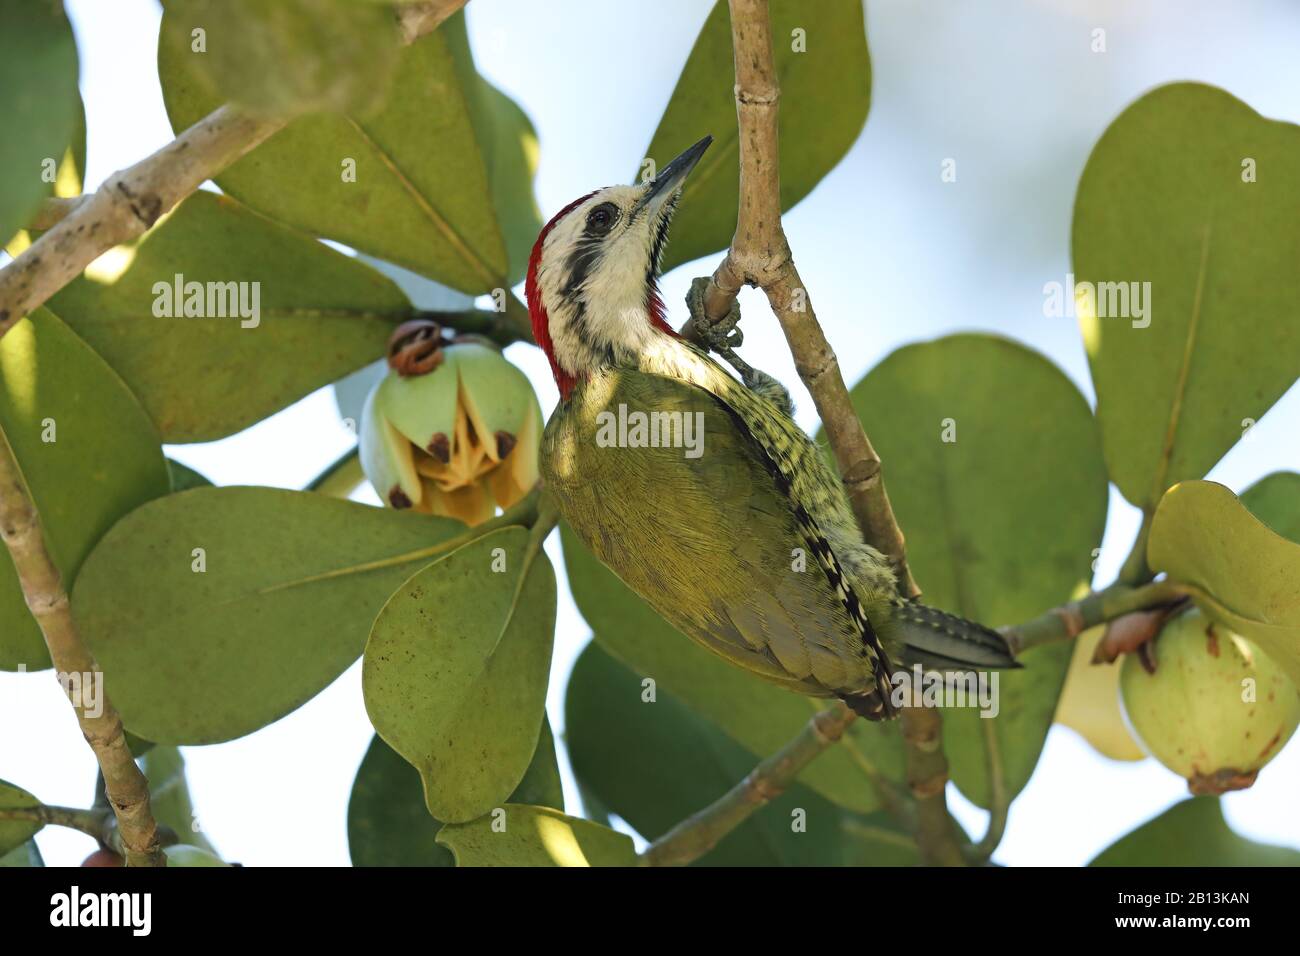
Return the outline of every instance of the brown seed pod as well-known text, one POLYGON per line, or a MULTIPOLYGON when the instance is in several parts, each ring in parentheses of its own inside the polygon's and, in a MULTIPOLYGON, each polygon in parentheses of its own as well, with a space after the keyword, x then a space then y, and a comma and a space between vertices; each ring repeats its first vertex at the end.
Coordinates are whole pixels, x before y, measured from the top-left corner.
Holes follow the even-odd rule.
POLYGON ((442 349, 447 343, 443 337, 441 325, 429 319, 415 319, 400 324, 393 332, 388 340, 387 357, 388 365, 402 377, 411 377, 426 374, 441 365, 443 358, 442 349))

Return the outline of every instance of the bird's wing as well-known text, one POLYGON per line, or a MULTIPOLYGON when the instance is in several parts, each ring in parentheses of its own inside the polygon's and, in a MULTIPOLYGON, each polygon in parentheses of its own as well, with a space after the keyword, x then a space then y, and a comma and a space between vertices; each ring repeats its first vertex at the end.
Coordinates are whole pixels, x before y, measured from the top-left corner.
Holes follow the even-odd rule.
POLYGON ((827 695, 859 692, 876 684, 861 634, 819 563, 818 542, 811 541, 782 482, 735 409, 712 392, 675 378, 620 367, 596 373, 581 384, 548 424, 541 455, 544 479, 570 525, 604 563, 678 629, 734 663, 804 693, 827 695), (647 416, 647 442, 653 438, 650 415, 659 415, 660 447, 634 447, 636 414, 647 416), (681 446, 688 437, 701 442, 697 450, 681 446))

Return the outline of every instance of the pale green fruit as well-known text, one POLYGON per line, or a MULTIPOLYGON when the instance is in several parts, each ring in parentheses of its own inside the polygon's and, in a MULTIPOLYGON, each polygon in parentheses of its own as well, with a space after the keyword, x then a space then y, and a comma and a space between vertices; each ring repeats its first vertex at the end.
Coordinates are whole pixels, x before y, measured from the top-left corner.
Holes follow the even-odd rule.
POLYGON ((1254 644, 1210 620, 1195 608, 1168 621, 1155 643, 1156 672, 1149 675, 1136 654, 1125 655, 1119 687, 1126 721, 1146 751, 1170 770, 1187 779, 1192 793, 1215 794, 1251 786, 1257 774, 1285 745, 1300 723, 1300 694, 1281 668, 1254 644))
POLYGON ((181 844, 164 847, 164 852, 169 867, 227 867, 231 865, 211 853, 193 846, 181 844))
POLYGON ((541 410, 527 377, 490 344, 462 340, 443 347, 438 367, 422 375, 403 376, 391 369, 367 397, 359 429, 362 470, 388 506, 456 518, 472 526, 493 516, 497 507, 509 508, 529 493, 538 480, 538 448, 542 431, 541 410))

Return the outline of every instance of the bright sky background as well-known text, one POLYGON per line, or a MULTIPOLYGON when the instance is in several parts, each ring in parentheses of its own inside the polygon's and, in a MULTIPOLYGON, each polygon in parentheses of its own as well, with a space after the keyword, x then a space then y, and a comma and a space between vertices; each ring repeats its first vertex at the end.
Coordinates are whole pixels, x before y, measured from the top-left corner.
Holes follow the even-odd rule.
MULTIPOLYGON (((900 345, 961 330, 987 330, 1012 336, 1049 355, 1092 398, 1084 353, 1074 320, 1043 318, 1043 284, 1065 280, 1073 193, 1091 145, 1123 107, 1156 84, 1192 78, 1222 86, 1267 116, 1300 123, 1300 7, 1285 0, 1119 0, 871 1, 867 11, 874 80, 867 130, 841 165, 785 219, 791 245, 850 384, 900 345), (940 183, 940 162, 958 159, 958 183, 940 183), (1106 28, 1108 53, 1089 52, 1093 28, 1106 28)), ((476 0, 468 6, 471 38, 481 70, 526 108, 541 136, 538 196, 545 216, 595 186, 631 180, 710 3, 705 0, 658 0, 654 14, 609 0, 476 0)), ((185 750, 199 821, 222 855, 245 864, 347 864, 345 812, 352 779, 371 734, 361 697, 359 663, 309 704, 268 728, 234 742, 185 750)), ((1015 804, 997 862, 1012 864, 1083 864, 1111 841, 1186 795, 1183 782, 1151 761, 1122 765, 1098 756, 1072 730, 1052 730, 1037 773, 1015 804)), ((89 128, 88 187, 171 140, 154 66, 160 9, 154 0, 67 0, 77 34, 89 128)), ((47 676, 0 675, 0 774, 54 804, 87 805, 95 767, 57 684, 47 676)), ((216 443, 168 449, 216 482, 301 487, 349 446, 327 388, 240 435, 216 443)), ((1231 825, 1255 839, 1300 847, 1300 747, 1294 744, 1263 772, 1256 787, 1224 801, 1231 825)), ((1209 476, 1239 491, 1273 469, 1300 469, 1300 390, 1294 389, 1209 476)), ((775 323, 756 297, 746 292, 746 359, 791 384, 804 426, 817 424, 775 323)), ((549 713, 557 732, 563 728, 562 688, 589 631, 571 603, 554 540, 551 544, 562 591, 549 713)), ((1136 511, 1114 495, 1097 582, 1110 583, 1136 531, 1136 511)), ((77 864, 93 847, 89 838, 50 826, 37 838, 48 864, 77 864)), ((529 373, 548 412, 557 397, 540 352, 517 345, 508 354, 529 373)), ((712 270, 712 258, 672 272, 662 284, 676 325, 689 279, 712 270)), ((981 833, 986 815, 949 790, 955 811, 969 830, 981 833)), ((816 103, 785 102, 783 109, 817 109, 816 103)), ((570 810, 579 807, 565 766, 570 810)))

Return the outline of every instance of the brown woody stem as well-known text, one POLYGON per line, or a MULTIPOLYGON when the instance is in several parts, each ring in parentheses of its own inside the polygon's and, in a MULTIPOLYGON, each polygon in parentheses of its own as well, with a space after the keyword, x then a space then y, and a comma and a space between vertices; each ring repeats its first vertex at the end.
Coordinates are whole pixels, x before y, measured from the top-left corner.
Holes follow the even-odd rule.
MULTIPOLYGON (((92 194, 45 205, 37 217, 37 225, 50 224, 50 229, 0 271, 0 336, 83 271, 94 259, 114 246, 139 238, 161 217, 205 181, 213 177, 280 130, 286 121, 249 117, 227 103, 180 134, 174 141, 133 166, 113 174, 92 194)), ((463 5, 466 0, 428 0, 403 6, 397 14, 407 43, 428 33, 463 5)))
MULTIPOLYGON (((78 633, 58 568, 50 557, 39 518, 7 438, 0 431, 0 535, 12 559, 27 604, 44 637, 56 674, 82 674, 85 679, 104 680, 99 666, 78 633)), ((165 866, 152 813, 147 780, 135 762, 126 743, 119 716, 105 691, 93 713, 84 708, 82 695, 68 694, 85 738, 94 752, 105 780, 106 791, 117 820, 127 865, 165 866)))
POLYGON ((716 846, 718 842, 757 810, 782 794, 808 764, 841 737, 856 715, 841 703, 813 715, 800 734, 779 750, 761 762, 743 780, 712 804, 678 824, 650 845, 640 856, 641 864, 651 866, 685 865, 700 858, 716 846))

